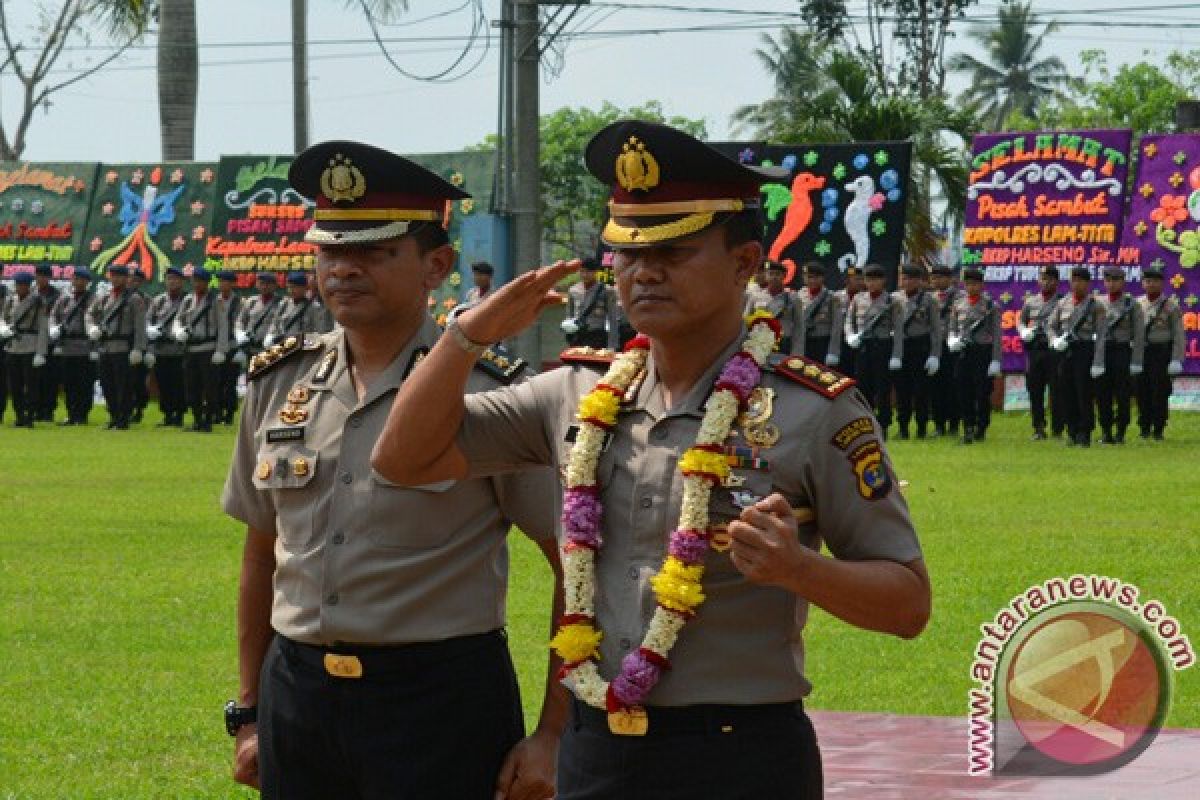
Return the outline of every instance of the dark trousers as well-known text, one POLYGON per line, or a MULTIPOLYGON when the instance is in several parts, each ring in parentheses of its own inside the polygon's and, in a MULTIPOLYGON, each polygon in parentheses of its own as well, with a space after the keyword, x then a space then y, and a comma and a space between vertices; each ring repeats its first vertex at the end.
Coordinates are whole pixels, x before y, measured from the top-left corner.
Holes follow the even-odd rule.
POLYGON ((1063 417, 1069 434, 1074 441, 1090 437, 1095 425, 1094 408, 1094 381, 1090 374, 1094 355, 1094 341, 1078 341, 1070 344, 1062 363, 1061 385, 1063 392, 1063 417))
POLYGON ((815 731, 800 703, 765 706, 694 706, 678 708, 649 708, 649 729, 644 737, 614 735, 607 729, 607 714, 574 700, 571 718, 561 740, 558 762, 558 800, 695 800, 702 797, 724 800, 814 800, 823 796, 822 766, 815 731))
POLYGON ((1144 371, 1137 381, 1138 415, 1138 425, 1142 433, 1162 433, 1167 423, 1169 407, 1169 397, 1172 392, 1172 380, 1167 370, 1170 359, 1171 343, 1146 343, 1144 354, 1144 371))
POLYGON ((263 798, 290 800, 341 798, 348 800, 425 800, 429 798, 491 800, 502 760, 524 734, 517 679, 502 632, 497 632, 399 648, 352 649, 336 648, 334 652, 360 655, 364 675, 357 679, 331 677, 322 666, 323 651, 275 637, 261 669, 258 719, 259 763, 263 798))
POLYGON ((892 353, 892 339, 869 338, 864 339, 858 351, 856 367, 856 377, 859 387, 868 403, 872 408, 881 427, 885 434, 892 421, 891 388, 891 378, 888 364, 892 353))
POLYGON ((968 344, 959 354, 956 367, 956 380, 962 424, 967 429, 977 433, 984 431, 989 427, 991 414, 990 403, 992 391, 992 378, 987 375, 988 366, 991 360, 992 345, 968 344))
POLYGON ((238 408, 237 383, 240 373, 240 366, 231 360, 233 354, 230 354, 226 362, 219 368, 219 397, 220 413, 226 421, 231 421, 238 408))
POLYGON ((1033 428, 1044 432, 1047 426, 1046 413, 1046 391, 1049 390, 1050 400, 1050 420, 1053 431, 1057 434, 1063 430, 1061 407, 1061 389, 1058 385, 1059 366, 1061 359, 1058 353, 1045 346, 1032 346, 1026 347, 1027 359, 1026 386, 1029 394, 1033 428))
POLYGON ((128 426, 131 410, 131 391, 133 374, 127 351, 123 353, 101 353, 98 366, 99 378, 111 422, 120 425, 128 426))
POLYGON ((96 370, 93 362, 86 356, 62 356, 58 358, 61 367, 68 421, 79 423, 85 423, 93 405, 93 391, 96 370))
POLYGON ((925 370, 925 363, 931 353, 931 343, 929 336, 906 338, 904 345, 904 353, 901 370, 894 377, 896 391, 897 413, 900 430, 907 432, 911 420, 915 414, 919 432, 923 434, 926 428, 930 413, 930 379, 925 370))
POLYGON ((1129 371, 1131 359, 1131 346, 1127 343, 1108 343, 1105 349, 1105 373, 1095 381, 1095 391, 1100 425, 1105 435, 1112 435, 1115 422, 1116 434, 1123 435, 1130 422, 1131 378, 1129 371))
POLYGON ((159 393, 159 407, 167 421, 181 420, 187 408, 187 400, 184 383, 184 359, 182 355, 157 355, 154 371, 159 393))
POLYGON ((943 347, 938 370, 931 380, 931 414, 937 430, 944 433, 948 427, 952 429, 957 426, 961 418, 956 380, 956 376, 959 354, 951 352, 943 347))
POLYGON ((8 405, 7 355, 0 344, 0 420, 1 422, 8 405))
POLYGON ((47 421, 52 420, 57 407, 58 392, 61 381, 61 358, 47 353, 46 364, 38 370, 37 380, 38 384, 37 417, 47 421))
MULTIPOLYGON (((810 337, 806 336, 805 341, 804 355, 808 358, 823 363, 825 363, 828 354, 831 336, 814 336, 810 337)), ((839 364, 838 369, 844 369, 843 365, 839 364)))
POLYGON ((149 368, 143 363, 131 367, 131 409, 142 411, 147 407, 149 401, 148 384, 149 368))
POLYGON ((213 351, 186 353, 183 359, 187 403, 191 410, 194 424, 198 426, 211 425, 218 406, 219 367, 211 363, 213 351))
POLYGON ((33 367, 34 354, 16 354, 8 353, 6 359, 6 368, 8 385, 17 424, 31 423, 38 412, 39 370, 33 367))
POLYGON ((838 368, 843 374, 857 378, 857 366, 859 354, 859 350, 852 348, 843 344, 840 355, 840 362, 838 368))

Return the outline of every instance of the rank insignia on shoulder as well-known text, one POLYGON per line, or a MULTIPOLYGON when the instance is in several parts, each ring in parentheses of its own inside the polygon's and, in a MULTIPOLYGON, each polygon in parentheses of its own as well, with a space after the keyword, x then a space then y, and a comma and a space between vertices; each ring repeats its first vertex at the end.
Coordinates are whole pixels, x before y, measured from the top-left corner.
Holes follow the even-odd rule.
POLYGON ((254 380, 279 363, 294 354, 301 351, 302 340, 296 336, 289 336, 280 344, 275 345, 254 356, 250 362, 247 374, 247 379, 254 380))
POLYGON ((779 362, 774 368, 775 372, 811 389, 831 400, 857 384, 855 380, 830 369, 819 362, 800 356, 791 356, 779 362))
POLYGON ((507 350, 498 345, 485 350, 476 361, 476 367, 503 384, 511 384, 524 370, 527 365, 523 359, 509 354, 507 350))
POLYGON ((607 366, 611 364, 615 358, 616 354, 613 350, 605 348, 594 348, 585 346, 583 347, 570 347, 560 353, 560 361, 564 364, 578 364, 607 366))

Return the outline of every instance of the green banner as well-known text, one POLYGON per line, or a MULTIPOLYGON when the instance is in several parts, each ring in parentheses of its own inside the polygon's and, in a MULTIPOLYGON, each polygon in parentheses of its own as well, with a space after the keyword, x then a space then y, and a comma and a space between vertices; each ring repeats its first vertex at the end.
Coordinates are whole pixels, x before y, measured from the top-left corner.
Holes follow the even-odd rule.
POLYGON ((98 168, 97 163, 42 163, 0 162, 0 267, 5 278, 47 264, 53 268, 55 278, 67 278, 71 267, 88 262, 87 253, 81 248, 88 215, 88 204, 98 168))

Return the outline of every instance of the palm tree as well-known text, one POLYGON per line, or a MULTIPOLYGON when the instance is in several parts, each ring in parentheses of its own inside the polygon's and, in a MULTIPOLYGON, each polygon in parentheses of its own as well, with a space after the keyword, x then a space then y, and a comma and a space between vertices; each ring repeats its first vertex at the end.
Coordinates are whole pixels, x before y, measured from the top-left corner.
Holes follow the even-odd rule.
POLYGON ((949 69, 970 75, 971 85, 963 94, 964 100, 979 104, 985 118, 990 120, 997 130, 1002 129, 1008 115, 1017 110, 1034 119, 1037 108, 1042 101, 1055 97, 1068 80, 1066 67, 1058 56, 1040 57, 1045 38, 1058 29, 1056 23, 1047 23, 1038 32, 1036 15, 1031 9, 1031 3, 1018 0, 1006 1, 998 10, 997 25, 971 30, 970 37, 983 46, 985 55, 983 61, 970 53, 957 53, 949 60, 949 69))
POLYGON ((164 160, 193 160, 194 154, 198 77, 198 47, 196 21, 196 0, 158 0, 157 75, 162 156, 164 160))

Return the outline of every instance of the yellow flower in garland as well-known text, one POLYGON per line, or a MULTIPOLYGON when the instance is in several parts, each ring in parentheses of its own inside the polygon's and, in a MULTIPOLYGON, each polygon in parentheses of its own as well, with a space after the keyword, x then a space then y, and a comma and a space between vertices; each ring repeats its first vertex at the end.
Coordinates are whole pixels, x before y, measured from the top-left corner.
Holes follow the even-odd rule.
POLYGON ((595 629, 590 623, 580 622, 561 626, 550 643, 550 647, 568 664, 581 662, 594 657, 599 658, 598 644, 603 637, 603 633, 595 629))
POLYGON ((620 399, 613 393, 605 389, 596 389, 581 398, 578 409, 578 419, 595 421, 606 426, 611 427, 616 424, 620 403, 620 399))
POLYGON ((690 614, 706 599, 700 582, 704 571, 703 565, 688 566, 673 556, 668 556, 664 561, 662 569, 650 581, 658 603, 666 608, 690 614))
POLYGON ((760 320, 774 320, 774 316, 769 312, 763 309, 758 309, 745 316, 745 324, 748 329, 753 327, 754 323, 760 320))
POLYGON ((680 458, 678 464, 680 471, 685 475, 697 474, 710 477, 716 482, 721 482, 728 476, 730 469, 727 457, 722 453, 716 453, 691 447, 680 458))

